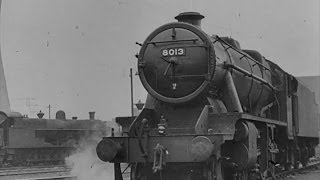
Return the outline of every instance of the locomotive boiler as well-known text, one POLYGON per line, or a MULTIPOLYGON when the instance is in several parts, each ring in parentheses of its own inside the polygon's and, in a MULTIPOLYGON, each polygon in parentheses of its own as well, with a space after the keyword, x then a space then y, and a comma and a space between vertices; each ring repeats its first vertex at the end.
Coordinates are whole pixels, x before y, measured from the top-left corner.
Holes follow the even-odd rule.
MULTIPOLYGON (((229 37, 210 36, 201 29, 201 20, 204 16, 195 12, 180 13, 176 18, 178 22, 168 23, 154 30, 145 40, 138 55, 138 71, 142 84, 149 93, 143 110, 130 124, 128 132, 123 137, 104 137, 97 146, 97 155, 101 160, 115 163, 115 180, 122 179, 120 163, 128 163, 131 167, 131 179, 164 179, 168 180, 199 179, 213 180, 230 179, 265 179, 274 177, 278 169, 297 167, 299 163, 306 164, 309 158, 314 155, 314 147, 319 143, 318 132, 318 112, 313 93, 293 76, 287 73, 274 63, 268 60, 255 50, 245 50, 241 48, 239 42, 229 37)), ((118 121, 122 126, 126 126, 132 117, 118 121)))

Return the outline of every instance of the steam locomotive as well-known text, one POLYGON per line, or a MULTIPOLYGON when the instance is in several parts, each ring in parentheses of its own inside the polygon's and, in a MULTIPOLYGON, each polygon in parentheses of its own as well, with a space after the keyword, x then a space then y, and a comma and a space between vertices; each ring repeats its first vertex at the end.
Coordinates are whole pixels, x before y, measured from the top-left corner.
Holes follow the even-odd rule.
POLYGON ((287 73, 276 64, 262 56, 258 51, 242 49, 238 41, 228 37, 210 36, 201 29, 201 20, 204 16, 196 12, 186 12, 174 17, 179 21, 166 24, 153 31, 144 42, 138 55, 138 70, 141 81, 148 93, 144 108, 137 117, 118 118, 118 123, 128 130, 124 136, 118 137, 104 137, 96 147, 97 155, 102 161, 114 163, 116 180, 122 179, 120 163, 128 163, 131 167, 131 180, 174 180, 197 180, 201 179, 210 180, 233 179, 264 179, 273 178, 277 172, 283 169, 297 168, 299 164, 306 165, 309 159, 315 152, 315 146, 319 143, 318 130, 319 115, 314 93, 293 76, 287 73))
POLYGON ((38 118, 28 118, 23 116, 19 113, 14 112, 8 113, 0 112, 0 167, 19 166, 42 165, 46 165, 63 164, 65 159, 84 144, 84 142, 90 141, 106 136, 110 129, 105 122, 94 118, 94 112, 90 112, 90 116, 89 119, 83 120, 77 120, 75 116, 73 119, 66 119, 65 112, 60 110, 56 114, 56 119, 43 119, 43 113, 38 113, 38 118))

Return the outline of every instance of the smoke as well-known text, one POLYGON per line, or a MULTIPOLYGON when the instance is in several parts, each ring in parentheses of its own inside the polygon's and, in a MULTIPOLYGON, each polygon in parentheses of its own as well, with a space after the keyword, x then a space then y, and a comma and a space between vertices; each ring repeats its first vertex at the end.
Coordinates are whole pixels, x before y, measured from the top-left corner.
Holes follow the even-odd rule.
MULTIPOLYGON (((65 163, 70 167, 72 167, 71 174, 72 175, 77 177, 77 180, 114 180, 113 164, 103 162, 97 158, 95 147, 96 148, 97 143, 98 145, 98 137, 97 140, 92 140, 83 142, 78 148, 76 152, 72 155, 66 158, 65 163)), ((100 138, 99 138, 100 141, 102 139, 100 138)))

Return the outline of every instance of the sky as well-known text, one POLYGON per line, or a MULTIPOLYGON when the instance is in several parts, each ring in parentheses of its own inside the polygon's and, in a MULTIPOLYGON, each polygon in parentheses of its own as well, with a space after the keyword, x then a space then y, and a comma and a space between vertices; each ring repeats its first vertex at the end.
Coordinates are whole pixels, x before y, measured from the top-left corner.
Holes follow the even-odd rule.
MULTIPOLYGON (((96 117, 105 120, 110 120, 116 116, 130 116, 130 86, 129 69, 137 70, 137 60, 134 56, 139 50, 139 46, 134 42, 142 42, 154 29, 166 23, 175 21, 174 17, 178 14, 185 11, 197 11, 205 16, 202 25, 202 29, 209 34, 232 37, 240 42, 242 49, 256 49, 267 58, 273 61, 289 73, 298 76, 319 75, 319 0, 313 0, 245 0, 241 1, 233 0, 200 0, 196 1, 176 0, 98 0, 91 1, 85 0, 2 0, 0 32, 1 52, 7 84, 11 109, 33 117, 41 109, 48 118, 48 106, 51 105, 51 117, 54 117, 55 112, 61 109, 65 111, 68 118, 75 115, 79 118, 88 118, 88 111, 96 111, 96 117)), ((138 77, 134 75, 134 103, 140 99, 144 101, 147 93, 143 88, 138 77)))

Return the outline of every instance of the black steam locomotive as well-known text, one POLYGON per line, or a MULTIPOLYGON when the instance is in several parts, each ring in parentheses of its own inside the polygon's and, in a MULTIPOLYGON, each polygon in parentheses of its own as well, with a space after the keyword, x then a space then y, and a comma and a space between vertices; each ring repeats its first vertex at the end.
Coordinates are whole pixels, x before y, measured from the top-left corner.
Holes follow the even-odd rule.
MULTIPOLYGON (((178 22, 169 23, 159 27, 149 35, 143 44, 138 56, 138 71, 142 83, 149 94, 143 110, 132 122, 128 128, 127 136, 119 137, 104 137, 97 146, 97 156, 104 161, 113 162, 115 166, 115 180, 122 179, 120 163, 129 163, 131 167, 131 180, 138 180, 164 179, 169 180, 197 180, 201 179, 210 180, 233 179, 263 179, 272 178, 279 169, 286 169, 298 167, 301 162, 304 166, 315 152, 315 146, 319 143, 318 130, 318 121, 319 115, 314 93, 292 76, 254 50, 244 50, 236 40, 228 37, 210 36, 200 29, 201 19, 205 17, 196 12, 180 13, 176 18, 178 22)), ((118 118, 118 122, 125 128, 131 118, 118 118)))
POLYGON ((38 118, 30 118, 24 117, 19 113, 8 113, 0 112, 0 167, 19 166, 44 165, 63 164, 65 159, 84 144, 84 142, 96 140, 93 138, 100 138, 107 135, 107 132, 110 132, 110 128, 102 121, 94 118, 94 112, 90 112, 90 116, 89 119, 83 120, 77 120, 76 118, 70 119, 66 119, 65 113, 59 110, 56 114, 56 119, 43 119, 43 113, 38 113, 38 118))

